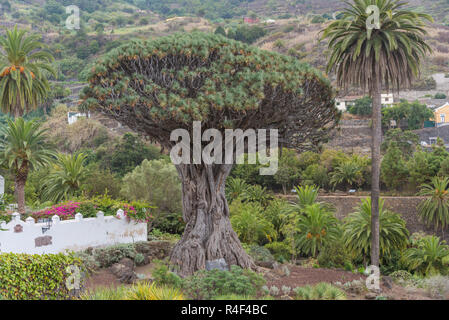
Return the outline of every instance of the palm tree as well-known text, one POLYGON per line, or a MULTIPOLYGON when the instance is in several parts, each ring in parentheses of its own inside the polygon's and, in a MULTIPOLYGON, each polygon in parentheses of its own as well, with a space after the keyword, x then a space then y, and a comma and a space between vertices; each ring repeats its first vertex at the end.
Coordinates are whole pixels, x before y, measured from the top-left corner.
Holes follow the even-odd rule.
POLYGON ((340 236, 339 222, 330 211, 328 211, 317 203, 305 207, 304 214, 299 217, 297 227, 299 232, 296 240, 296 244, 302 254, 310 254, 315 258, 325 244, 331 242, 335 242, 340 236))
POLYGON ((38 103, 44 101, 50 88, 46 77, 46 73, 56 74, 50 64, 54 59, 50 53, 42 50, 45 45, 39 41, 39 35, 34 35, 26 36, 26 31, 20 30, 16 27, 12 30, 7 30, 5 36, 0 38, 0 79, 0 100, 3 112, 12 114, 15 118, 20 117, 26 112, 37 107, 38 103))
POLYGON ((54 156, 53 148, 45 142, 45 130, 40 129, 39 123, 32 121, 26 121, 22 118, 18 118, 14 121, 8 119, 7 126, 0 127, 0 165, 10 170, 15 177, 16 196, 17 200, 19 213, 25 213, 25 185, 30 171, 49 164, 54 156))
POLYGON ((410 270, 422 275, 427 276, 443 273, 447 273, 447 268, 449 264, 449 248, 444 240, 441 242, 439 237, 432 235, 424 238, 419 241, 417 247, 407 249, 404 254, 403 259, 410 270))
POLYGON ((80 190, 81 184, 86 177, 87 173, 84 163, 86 155, 82 153, 75 155, 71 155, 59 154, 54 168, 44 181, 43 186, 43 192, 42 194, 43 198, 49 201, 57 202, 62 200, 66 200, 76 195, 76 193, 80 190))
POLYGON ((371 261, 372 265, 379 266, 379 208, 380 186, 380 146, 382 137, 381 124, 381 91, 383 87, 387 89, 391 87, 397 88, 410 86, 411 82, 419 73, 420 59, 432 51, 423 39, 427 32, 424 30, 425 20, 433 21, 429 15, 403 10, 405 3, 397 0, 354 0, 350 2, 346 2, 348 6, 342 12, 341 19, 333 22, 323 30, 323 38, 329 39, 328 47, 331 52, 327 67, 328 72, 335 71, 338 85, 345 89, 352 85, 360 87, 364 91, 368 91, 373 100, 373 106, 372 121, 373 125, 372 144, 372 232, 371 261), (379 11, 379 21, 372 24, 371 6, 376 6, 379 11))
POLYGON ((349 161, 344 162, 338 166, 332 174, 330 183, 335 187, 338 185, 343 185, 351 187, 355 185, 360 186, 363 181, 363 174, 361 166, 354 161, 349 160, 349 161))
POLYGON ((445 177, 433 177, 431 184, 424 184, 422 185, 418 194, 420 196, 426 197, 426 199, 421 202, 418 207, 419 213, 423 222, 430 226, 433 224, 436 231, 440 226, 443 233, 449 224, 449 178, 445 177))
MULTIPOLYGON (((364 263, 366 257, 370 254, 372 243, 372 206, 370 198, 365 198, 361 203, 354 213, 350 214, 345 220, 343 238, 346 247, 355 254, 363 257, 364 263)), ((382 198, 379 201, 379 218, 380 250, 384 258, 388 258, 394 250, 404 249, 408 242, 409 233, 406 227, 406 223, 399 215, 384 208, 384 202, 382 198)))

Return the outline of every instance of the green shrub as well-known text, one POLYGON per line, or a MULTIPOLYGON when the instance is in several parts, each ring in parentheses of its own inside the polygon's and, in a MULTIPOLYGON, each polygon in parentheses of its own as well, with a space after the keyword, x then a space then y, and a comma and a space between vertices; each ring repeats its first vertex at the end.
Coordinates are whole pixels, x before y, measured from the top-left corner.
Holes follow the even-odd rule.
POLYGON ((125 300, 126 292, 126 288, 123 286, 119 286, 117 287, 105 287, 97 288, 96 290, 92 291, 87 291, 83 293, 80 297, 81 300, 125 300))
POLYGON ((165 232, 163 232, 160 230, 156 228, 154 228, 149 232, 148 236, 148 240, 150 241, 155 240, 162 240, 175 242, 179 241, 181 236, 178 234, 173 234, 165 232))
POLYGON ((352 271, 352 262, 351 255, 348 251, 344 244, 342 240, 338 240, 329 243, 324 246, 317 258, 318 262, 321 267, 332 268, 339 268, 350 269, 347 271, 352 271))
POLYGON ((346 295, 344 291, 330 284, 326 283, 320 283, 314 286, 307 286, 294 289, 296 295, 296 299, 301 300, 346 300, 346 295))
POLYGON ((185 227, 185 223, 182 216, 182 213, 178 212, 174 213, 168 213, 162 212, 164 213, 156 213, 152 222, 152 227, 157 229, 164 233, 178 234, 182 234, 185 227))
POLYGON ((262 206, 256 202, 248 202, 244 203, 237 199, 230 205, 231 219, 232 226, 241 241, 249 244, 264 243, 268 242, 277 237, 273 224, 264 218, 262 206))
POLYGON ((291 257, 292 256, 291 251, 292 250, 289 244, 285 242, 279 242, 275 241, 265 245, 265 247, 269 250, 276 260, 281 262, 288 261, 291 257))
POLYGON ((412 286, 417 286, 420 282, 418 278, 409 272, 405 270, 397 270, 399 271, 395 271, 388 275, 393 279, 393 281, 400 285, 405 286, 411 285, 412 286))
POLYGON ((440 241, 440 238, 435 236, 427 236, 419 241, 416 247, 407 249, 404 254, 403 258, 405 263, 410 271, 414 271, 421 275, 428 275, 447 274, 447 269, 449 265, 449 247, 447 246, 445 241, 440 241))
POLYGON ((178 275, 173 272, 170 271, 168 266, 161 261, 156 261, 156 266, 152 271, 151 273, 155 283, 159 285, 166 285, 171 286, 177 288, 182 286, 183 280, 178 275))
POLYGON ((273 262, 275 259, 269 250, 265 247, 260 246, 256 245, 250 245, 246 250, 248 254, 252 257, 254 261, 269 262, 273 262))
POLYGON ((46 300, 69 299, 72 295, 65 283, 72 274, 72 271, 65 270, 70 266, 77 266, 83 274, 84 270, 81 260, 75 257, 71 254, 49 254, 37 255, 6 253, 0 254, 0 294, 4 299, 13 300, 46 300))
POLYGON ((117 263, 124 258, 128 258, 134 260, 135 260, 137 253, 133 245, 134 244, 119 244, 111 246, 104 248, 98 248, 94 250, 93 255, 95 259, 103 269, 111 266, 116 263, 117 263))
POLYGON ((237 266, 231 266, 230 271, 224 271, 216 269, 210 271, 202 270, 198 271, 193 275, 185 279, 183 287, 189 298, 197 300, 209 300, 219 296, 234 294, 249 296, 254 296, 261 288, 265 283, 264 277, 250 270, 244 269, 237 266))
POLYGON ((145 201, 157 207, 157 210, 161 212, 182 212, 181 199, 181 186, 175 166, 170 162, 166 160, 144 160, 141 165, 137 167, 123 178, 123 185, 120 193, 127 199, 134 201, 145 201))

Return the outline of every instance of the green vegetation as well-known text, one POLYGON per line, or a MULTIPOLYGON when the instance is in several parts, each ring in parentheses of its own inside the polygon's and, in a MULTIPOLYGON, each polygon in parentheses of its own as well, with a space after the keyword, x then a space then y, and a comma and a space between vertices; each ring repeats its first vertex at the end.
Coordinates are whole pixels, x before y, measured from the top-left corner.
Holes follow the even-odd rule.
MULTIPOLYGON (((6 193, 0 201, 0 220, 11 221, 8 205, 18 203, 21 217, 73 219, 77 211, 88 219, 101 210, 110 217, 122 208, 128 218, 148 224, 148 240, 178 242, 171 257, 155 263, 153 283, 141 282, 128 287, 102 288, 83 293, 81 299, 95 300, 270 299, 289 296, 301 300, 344 300, 353 283, 321 284, 299 288, 263 288, 264 276, 250 270, 256 263, 289 274, 289 266, 275 264, 303 261, 305 267, 342 269, 361 274, 367 265, 381 263, 381 273, 404 285, 422 286, 443 296, 448 274, 449 248, 443 239, 449 224, 449 154, 440 138, 433 147, 419 146, 420 137, 411 130, 421 129, 434 113, 419 101, 403 101, 380 110, 380 88, 436 89, 436 82, 428 73, 447 72, 448 33, 434 25, 425 34, 424 22, 429 16, 399 10, 403 6, 396 0, 353 1, 353 9, 339 14, 336 21, 329 13, 315 14, 322 1, 253 1, 257 14, 248 10, 248 3, 240 0, 210 1, 178 0, 158 1, 136 0, 49 0, 42 4, 0 1, 4 21, 20 25, 1 36, 0 97, 0 174, 6 178, 6 193), (171 129, 188 128, 196 120, 219 130, 280 127, 279 169, 274 175, 259 175, 265 164, 225 166, 173 165, 167 155, 174 143, 168 142, 171 129), (355 101, 343 118, 361 120, 373 114, 374 158, 358 154, 360 147, 348 152, 331 149, 332 131, 342 115, 334 108, 334 77, 338 86, 354 95, 357 86, 371 94, 355 101), (387 210, 382 199, 377 204, 381 186, 385 194, 418 195, 426 198, 418 207, 422 222, 435 229, 435 235, 413 234, 410 238, 405 222, 398 214, 387 210), (345 192, 355 188, 357 196, 372 191, 372 198, 364 199, 346 220, 320 197, 331 192, 345 192), (382 24, 380 31, 366 30, 366 4, 379 4, 382 24), (81 8, 81 30, 65 29, 65 6, 75 4, 81 8), (217 251, 232 265, 230 270, 196 270, 217 258, 217 251), (69 126, 66 115, 78 111, 91 113, 89 118, 80 118, 69 126), (327 76, 311 67, 324 66, 326 53, 330 53, 327 76), (327 41, 311 41, 322 27, 327 41), (211 230, 198 241, 198 230, 211 230), (430 56, 427 40, 437 52, 430 56), (283 54, 261 50, 251 45, 267 48, 283 54), (291 8, 301 11, 300 17, 290 13, 291 8), (380 145, 380 127, 386 132, 380 145), (241 22, 243 15, 255 20, 241 22), (388 130, 395 121, 398 128, 388 130), (102 115, 118 120, 119 125, 102 115), (419 69, 424 75, 416 80, 419 69), (277 22, 263 22, 274 17, 277 22)), ((149 262, 150 257, 138 250, 140 242, 86 250, 75 254, 39 256, 0 254, 0 299, 73 299, 64 285, 69 273, 65 268, 72 263, 87 272, 110 267, 128 257, 137 267, 149 262)), ((446 95, 439 92, 426 98, 445 99, 446 95)), ((326 1, 327 11, 336 9, 334 1, 326 1)))
POLYGON ((201 300, 209 300, 215 297, 231 294, 245 295, 254 296, 261 288, 265 283, 264 277, 252 271, 243 269, 237 266, 231 266, 230 271, 214 270, 208 271, 202 270, 198 271, 193 275, 185 279, 183 285, 183 290, 190 299, 201 300))
POLYGON ((66 282, 72 271, 67 271, 69 266, 76 266, 82 271, 83 266, 81 260, 72 255, 58 254, 57 255, 51 254, 36 255, 5 253, 0 253, 0 263, 2 267, 0 269, 0 294, 4 299, 17 300, 39 300, 43 299, 54 300, 67 299, 71 297, 66 286, 66 282))
MULTIPOLYGON (((364 91, 368 90, 373 101, 372 106, 372 175, 371 184, 372 214, 371 256, 371 264, 379 267, 380 257, 380 245, 379 224, 380 206, 379 202, 380 194, 380 175, 381 157, 380 150, 382 139, 382 110, 381 102, 382 86, 400 88, 410 86, 412 82, 419 74, 419 67, 421 62, 432 50, 425 38, 427 31, 425 30, 426 22, 433 22, 432 16, 426 14, 409 11, 404 8, 405 3, 398 0, 375 0, 371 1, 353 1, 342 12, 342 17, 326 26, 322 33, 323 38, 328 39, 328 49, 331 51, 326 70, 329 72, 334 71, 337 77, 337 85, 346 89, 352 86, 358 87, 364 91), (376 6, 378 11, 378 20, 374 26, 371 20, 372 6, 376 6)), ((411 119, 412 125, 416 125, 417 119, 411 119)))
POLYGON ((326 283, 320 283, 314 286, 308 286, 302 287, 295 289, 296 299, 301 300, 346 300, 346 295, 344 291, 330 284, 326 283))
POLYGON ((25 213, 25 187, 30 171, 37 169, 44 166, 49 165, 54 155, 53 149, 45 142, 45 130, 40 129, 40 124, 34 121, 26 121, 22 118, 17 118, 14 122, 8 119, 8 125, 0 128, 0 155, 1 165, 11 172, 15 179, 15 184, 17 192, 18 209, 20 213, 25 213))
POLYGON ((424 122, 432 118, 433 118, 433 112, 424 104, 419 103, 418 101, 410 102, 403 100, 398 104, 394 105, 394 106, 382 109, 382 120, 385 125, 389 124, 390 120, 395 120, 399 127, 403 121, 406 121, 407 125, 406 127, 400 129, 415 130, 420 129, 424 127, 424 122))
POLYGON ((47 79, 47 73, 53 74, 55 73, 50 64, 55 58, 48 52, 41 49, 45 46, 38 40, 40 36, 34 35, 26 36, 26 31, 20 30, 16 27, 12 30, 6 30, 6 37, 0 37, 0 46, 2 49, 0 56, 0 86, 2 111, 10 114, 17 118, 22 116, 27 112, 36 108, 38 104, 44 101, 50 88, 47 79))
POLYGON ((431 184, 424 184, 421 188, 419 195, 426 197, 428 198, 419 204, 418 208, 422 219, 428 226, 434 226, 437 230, 439 226, 443 230, 445 230, 449 223, 449 178, 434 177, 431 184))
POLYGON ((78 195, 82 183, 85 178, 87 173, 83 163, 85 161, 86 155, 81 153, 77 155, 71 155, 59 154, 52 170, 43 182, 43 192, 42 197, 46 200, 54 202, 58 202, 71 199, 78 195))
MULTIPOLYGON (((346 222, 344 226, 344 234, 345 244, 357 257, 362 257, 364 261, 370 256, 371 239, 372 235, 371 230, 371 198, 364 199, 357 210, 346 218, 346 222)), ((383 208, 384 203, 382 198, 379 203, 379 225, 380 247, 381 259, 385 259, 389 257, 395 249, 404 249, 407 245, 409 233, 405 225, 405 221, 397 214, 383 208)))
POLYGON ((447 274, 447 268, 449 264, 449 248, 445 243, 445 241, 440 241, 439 237, 433 236, 427 236, 418 241, 418 242, 414 247, 407 249, 404 255, 404 259, 410 271, 415 271, 421 275, 447 274))

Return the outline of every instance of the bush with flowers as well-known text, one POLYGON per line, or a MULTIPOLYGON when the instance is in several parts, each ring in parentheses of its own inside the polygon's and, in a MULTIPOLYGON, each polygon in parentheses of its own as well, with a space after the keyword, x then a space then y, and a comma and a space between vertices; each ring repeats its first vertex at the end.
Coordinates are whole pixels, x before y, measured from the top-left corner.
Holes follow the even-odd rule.
POLYGON ((54 205, 51 207, 32 213, 31 216, 37 220, 42 219, 50 218, 55 215, 59 216, 61 220, 65 220, 74 219, 76 213, 82 213, 84 218, 96 217, 97 212, 102 211, 107 216, 114 216, 120 208, 123 210, 126 217, 139 222, 145 222, 150 223, 153 217, 151 210, 153 207, 146 203, 140 202, 128 202, 111 199, 108 195, 104 195, 90 199, 85 199, 81 198, 54 205))

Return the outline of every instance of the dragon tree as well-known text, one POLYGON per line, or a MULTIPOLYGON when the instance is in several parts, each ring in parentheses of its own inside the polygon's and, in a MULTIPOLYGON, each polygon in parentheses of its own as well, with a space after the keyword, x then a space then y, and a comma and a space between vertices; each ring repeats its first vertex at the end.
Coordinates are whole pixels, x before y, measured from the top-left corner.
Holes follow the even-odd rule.
MULTIPOLYGON (((314 69, 290 57, 266 51, 217 35, 193 32, 177 34, 148 41, 134 40, 102 57, 90 73, 89 84, 83 91, 83 108, 98 111, 143 134, 151 137, 167 150, 171 150, 177 143, 169 138, 175 129, 193 130, 193 121, 201 121, 201 132, 213 128, 224 133, 225 129, 278 129, 280 147, 294 148, 299 151, 315 147, 328 136, 329 131, 335 127, 340 115, 334 104, 334 93, 327 79, 314 69)), ((229 265, 238 265, 244 268, 254 268, 254 263, 244 250, 230 223, 228 206, 225 194, 225 182, 232 168, 232 164, 205 163, 201 162, 196 164, 181 163, 176 166, 182 184, 183 218, 186 224, 185 232, 171 254, 171 262, 179 266, 180 276, 186 276, 206 267, 206 262, 222 259, 229 265)))

